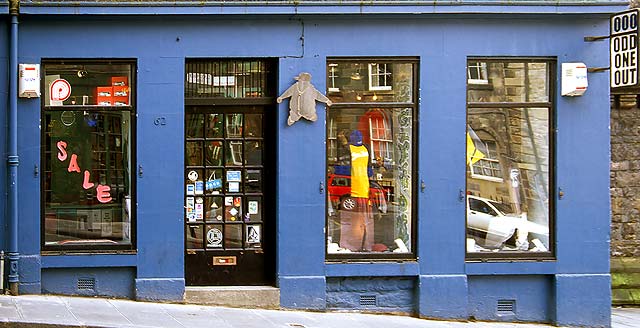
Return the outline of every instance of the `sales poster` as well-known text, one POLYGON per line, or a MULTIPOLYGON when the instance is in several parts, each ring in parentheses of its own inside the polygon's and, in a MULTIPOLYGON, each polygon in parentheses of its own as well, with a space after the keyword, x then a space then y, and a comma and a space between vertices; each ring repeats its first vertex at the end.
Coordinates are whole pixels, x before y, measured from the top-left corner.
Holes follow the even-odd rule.
POLYGON ((195 198, 193 197, 187 197, 186 202, 186 215, 188 222, 192 222, 196 221, 195 204, 195 198))

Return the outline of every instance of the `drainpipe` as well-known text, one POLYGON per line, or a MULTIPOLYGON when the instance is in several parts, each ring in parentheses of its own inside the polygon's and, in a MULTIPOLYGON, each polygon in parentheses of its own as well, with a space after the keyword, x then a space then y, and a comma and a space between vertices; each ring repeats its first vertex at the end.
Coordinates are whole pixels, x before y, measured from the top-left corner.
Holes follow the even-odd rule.
POLYGON ((18 158, 18 138, 17 131, 18 127, 17 118, 17 102, 18 92, 17 87, 18 71, 18 28, 19 0, 10 0, 9 5, 9 10, 11 17, 10 51, 9 54, 9 91, 8 96, 9 100, 8 117, 8 154, 7 158, 8 168, 8 200, 9 230, 8 247, 9 273, 8 277, 9 289, 12 295, 18 295, 18 286, 19 282, 18 267, 19 254, 18 251, 18 189, 17 180, 19 159, 18 158))

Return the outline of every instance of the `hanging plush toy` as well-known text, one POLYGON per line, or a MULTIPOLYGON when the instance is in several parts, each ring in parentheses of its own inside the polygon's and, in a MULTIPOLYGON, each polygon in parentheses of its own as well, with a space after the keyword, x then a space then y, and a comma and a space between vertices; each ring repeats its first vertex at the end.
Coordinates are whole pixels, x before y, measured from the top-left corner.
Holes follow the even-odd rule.
POLYGON ((311 78, 311 74, 302 71, 295 79, 297 82, 287 89, 281 96, 277 98, 277 103, 281 103, 286 98, 291 97, 289 107, 290 110, 287 122, 289 126, 298 121, 301 116, 311 121, 317 121, 317 116, 315 106, 315 102, 316 100, 327 104, 327 106, 331 106, 332 102, 315 88, 310 82, 311 78))

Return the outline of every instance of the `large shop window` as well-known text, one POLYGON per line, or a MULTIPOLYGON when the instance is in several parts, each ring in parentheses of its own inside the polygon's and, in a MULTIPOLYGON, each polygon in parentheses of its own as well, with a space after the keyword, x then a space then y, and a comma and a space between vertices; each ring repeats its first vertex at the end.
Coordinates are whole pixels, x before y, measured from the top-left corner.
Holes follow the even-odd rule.
POLYGON ((552 257, 553 253, 553 167, 553 109, 555 61, 550 59, 488 58, 470 58, 467 64, 470 78, 467 89, 466 173, 466 245, 468 258, 509 258, 552 257), (486 85, 477 88, 477 72, 485 71, 486 85))
POLYGON ((42 173, 42 246, 45 251, 66 250, 120 250, 133 248, 133 195, 134 186, 132 178, 134 137, 134 83, 135 61, 71 61, 49 60, 43 62, 45 96, 43 98, 42 173))
POLYGON ((410 258, 414 257, 415 204, 414 197, 415 174, 414 169, 417 111, 416 95, 417 85, 417 60, 412 58, 375 58, 369 59, 336 58, 328 60, 327 71, 328 96, 334 104, 327 112, 327 213, 326 242, 328 259, 341 259, 410 258))

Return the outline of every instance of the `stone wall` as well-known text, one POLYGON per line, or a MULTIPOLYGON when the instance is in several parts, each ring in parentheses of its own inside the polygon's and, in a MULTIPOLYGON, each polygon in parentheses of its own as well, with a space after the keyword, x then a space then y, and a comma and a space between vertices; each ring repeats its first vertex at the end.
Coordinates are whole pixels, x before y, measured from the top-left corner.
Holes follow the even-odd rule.
POLYGON ((612 213, 611 220, 611 257, 640 257, 640 112, 636 95, 614 95, 612 100, 611 121, 611 206, 612 213))
POLYGON ((390 313, 413 314, 415 306, 415 280, 411 278, 391 278, 350 277, 346 278, 327 278, 327 308, 335 310, 354 310, 367 312, 390 313))
POLYGON ((639 96, 635 94, 619 94, 612 95, 611 108, 611 169, 610 173, 611 195, 611 266, 612 288, 612 301, 614 305, 640 305, 640 109, 638 105, 639 96))

